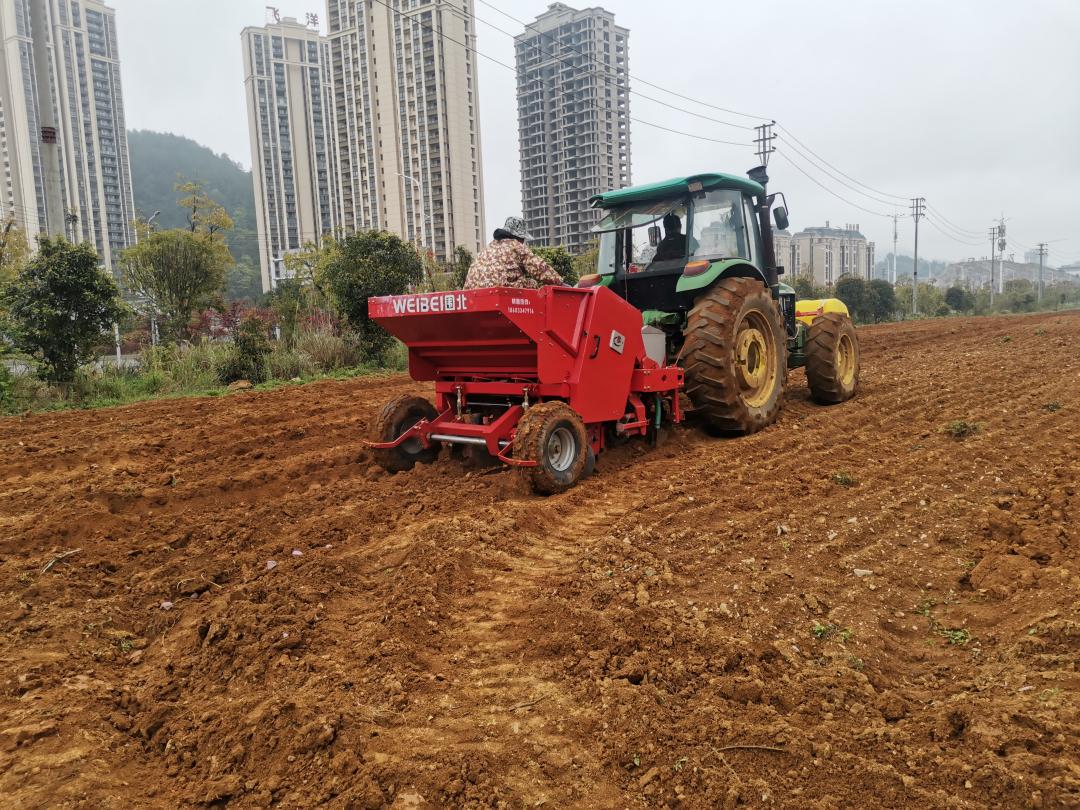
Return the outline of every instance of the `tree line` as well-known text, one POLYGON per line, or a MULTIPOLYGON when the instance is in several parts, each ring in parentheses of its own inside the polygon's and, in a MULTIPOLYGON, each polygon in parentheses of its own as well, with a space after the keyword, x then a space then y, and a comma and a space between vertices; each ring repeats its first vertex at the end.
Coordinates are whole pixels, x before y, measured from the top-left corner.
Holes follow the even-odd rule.
MULTIPOLYGON (((1044 287, 1041 304, 1036 286, 1028 279, 1016 279, 1005 282, 1003 292, 995 295, 991 303, 989 287, 970 289, 956 285, 944 289, 929 283, 919 283, 915 296, 919 317, 942 317, 954 314, 981 315, 996 313, 1021 313, 1080 305, 1080 283, 1064 282, 1044 287)), ((866 280, 847 274, 837 280, 832 288, 816 286, 807 276, 798 276, 792 284, 799 299, 835 297, 845 302, 856 323, 876 323, 913 317, 912 283, 892 284, 882 279, 866 280)))

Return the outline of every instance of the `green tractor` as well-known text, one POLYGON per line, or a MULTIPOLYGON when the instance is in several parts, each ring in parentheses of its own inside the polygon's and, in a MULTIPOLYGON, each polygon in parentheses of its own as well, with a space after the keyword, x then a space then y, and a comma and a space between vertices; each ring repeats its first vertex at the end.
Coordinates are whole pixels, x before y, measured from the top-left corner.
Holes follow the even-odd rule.
POLYGON ((719 173, 701 174, 611 191, 591 198, 590 204, 605 214, 594 230, 599 236, 598 273, 581 278, 580 286, 605 285, 642 311, 646 333, 650 327, 662 333, 668 362, 679 361, 685 369, 686 392, 707 429, 718 434, 750 434, 772 423, 778 415, 788 368, 805 367, 813 400, 826 405, 849 399, 856 391, 859 372, 859 343, 846 306, 837 299, 797 301, 794 289, 778 280, 784 271, 775 256, 772 217, 780 230, 788 226, 786 206, 772 207, 777 194, 768 195, 766 168, 758 167, 746 177, 719 173))

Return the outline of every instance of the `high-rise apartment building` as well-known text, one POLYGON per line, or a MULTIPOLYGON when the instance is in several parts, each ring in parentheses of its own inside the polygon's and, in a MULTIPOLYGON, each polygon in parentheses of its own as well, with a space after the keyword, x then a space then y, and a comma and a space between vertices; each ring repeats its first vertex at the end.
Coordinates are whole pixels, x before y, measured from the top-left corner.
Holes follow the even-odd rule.
POLYGON ((389 0, 385 3, 327 0, 328 29, 342 223, 345 232, 376 227, 395 232, 433 252, 437 259, 448 260, 459 245, 476 252, 484 241, 484 221, 476 53, 473 0, 389 0))
POLYGON ((41 233, 62 234, 73 240, 94 243, 104 264, 111 268, 122 250, 134 241, 134 208, 120 75, 115 12, 98 0, 5 0, 0 5, 0 156, 4 169, 0 181, 0 217, 11 218, 30 235, 41 233))
POLYGON ((785 279, 790 283, 798 275, 807 276, 818 286, 831 286, 843 276, 849 275, 868 280, 872 279, 875 262, 875 242, 869 242, 859 229, 859 224, 848 224, 841 228, 832 228, 827 220, 824 227, 809 227, 791 236, 787 247, 788 255, 784 256, 777 249, 777 261, 783 264, 787 258, 785 279))
POLYGON ((329 44, 319 33, 314 18, 305 25, 290 17, 261 28, 248 27, 242 32, 245 84, 252 152, 252 167, 263 290, 268 292, 288 273, 283 257, 309 243, 319 244, 324 236, 338 229, 341 208, 337 183, 335 137, 332 112, 333 98, 329 66, 329 44))
POLYGON ((600 216, 587 203, 594 194, 629 185, 631 176, 628 87, 628 29, 614 25, 614 15, 601 8, 577 10, 555 2, 515 39, 523 217, 540 245, 564 246, 572 253, 584 252, 594 238, 590 230, 600 216))

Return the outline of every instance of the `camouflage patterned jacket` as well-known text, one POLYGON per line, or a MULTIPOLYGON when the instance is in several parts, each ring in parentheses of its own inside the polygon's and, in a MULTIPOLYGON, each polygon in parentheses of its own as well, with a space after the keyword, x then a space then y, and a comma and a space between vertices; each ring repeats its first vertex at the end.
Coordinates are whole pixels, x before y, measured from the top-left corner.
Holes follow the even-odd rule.
POLYGON ((476 257, 468 272, 464 288, 469 289, 492 287, 537 288, 547 285, 562 285, 564 280, 543 259, 532 252, 524 243, 512 238, 494 240, 476 257))

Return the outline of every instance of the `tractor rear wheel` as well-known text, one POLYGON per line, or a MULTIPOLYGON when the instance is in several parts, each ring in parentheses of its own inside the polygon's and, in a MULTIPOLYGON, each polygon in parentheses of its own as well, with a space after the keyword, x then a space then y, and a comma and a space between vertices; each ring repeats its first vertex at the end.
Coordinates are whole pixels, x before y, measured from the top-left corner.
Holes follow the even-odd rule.
POLYGON ((819 404, 834 404, 849 400, 857 389, 860 366, 859 347, 856 332, 850 317, 837 313, 824 313, 813 320, 808 331, 806 347, 806 373, 812 399, 819 404))
POLYGON ((568 489, 584 476, 589 454, 588 433, 579 415, 563 401, 553 400, 531 406, 519 420, 513 443, 513 458, 538 462, 535 466, 518 468, 523 478, 535 492, 542 494, 554 494, 568 489))
POLYGON ((686 391, 697 413, 704 417, 707 429, 715 433, 738 434, 752 433, 774 422, 780 407, 786 364, 786 337, 779 310, 768 289, 756 279, 732 277, 721 280, 698 299, 688 317, 682 363, 685 370, 686 391))
MULTIPOLYGON (((385 404, 375 422, 374 431, 376 442, 392 442, 422 419, 433 420, 437 417, 436 409, 426 398, 410 395, 399 395, 385 404)), ((374 460, 387 471, 396 472, 411 470, 417 462, 432 463, 438 455, 441 446, 433 442, 431 447, 425 448, 419 438, 413 437, 392 448, 376 448, 373 452, 374 460)))

